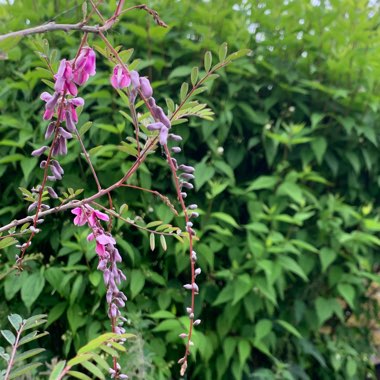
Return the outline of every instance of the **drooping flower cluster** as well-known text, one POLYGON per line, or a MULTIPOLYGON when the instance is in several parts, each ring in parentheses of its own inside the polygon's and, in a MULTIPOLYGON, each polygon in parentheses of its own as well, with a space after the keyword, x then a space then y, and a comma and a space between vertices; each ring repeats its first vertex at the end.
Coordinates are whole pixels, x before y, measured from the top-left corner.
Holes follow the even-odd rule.
MULTIPOLYGON (((135 70, 127 71, 127 68, 119 64, 114 67, 112 76, 111 77, 111 84, 116 89, 122 89, 130 86, 130 101, 134 103, 138 93, 139 93, 148 106, 152 116, 155 121, 147 126, 148 130, 153 131, 159 131, 159 141, 161 145, 167 145, 168 138, 176 141, 181 141, 182 139, 179 135, 169 134, 171 126, 170 120, 165 113, 162 108, 156 105, 156 101, 153 97, 153 90, 148 78, 144 77, 140 77, 139 73, 135 70)), ((176 147, 177 150, 181 148, 176 147)))
MULTIPOLYGON (((67 154, 67 140, 72 137, 71 133, 75 132, 78 119, 76 108, 84 105, 84 99, 76 96, 78 92, 77 85, 82 85, 92 76, 96 74, 96 59, 95 52, 89 47, 86 46, 81 48, 77 58, 70 61, 62 58, 58 71, 54 76, 55 82, 53 95, 47 92, 43 92, 40 98, 46 102, 43 120, 51 120, 56 113, 57 122, 49 123, 44 137, 48 139, 56 130, 57 125, 59 124, 58 135, 56 142, 52 148, 52 155, 63 155, 67 154), (61 126, 64 121, 66 130, 61 126)), ((37 150, 31 154, 38 155, 44 153, 37 150)))
MULTIPOLYGON (((82 226, 86 224, 91 228, 92 232, 87 236, 88 241, 96 240, 96 252, 99 258, 98 269, 102 271, 105 285, 107 290, 106 295, 106 299, 108 306, 108 315, 112 322, 113 332, 120 334, 126 333, 123 325, 126 320, 121 314, 119 308, 125 307, 126 296, 118 287, 126 278, 122 271, 116 267, 122 260, 121 255, 115 246, 116 242, 112 235, 104 230, 100 221, 109 221, 109 216, 95 209, 88 205, 75 208, 71 211, 75 215, 74 224, 78 226, 82 226)), ((109 370, 111 378, 123 379, 127 379, 128 376, 120 373, 120 365, 116 362, 116 367, 109 370)), ((123 343, 126 339, 120 339, 119 342, 123 343)))
MULTIPOLYGON (((55 81, 53 94, 44 91, 39 98, 46 102, 43 120, 50 120, 55 116, 55 120, 50 122, 46 128, 45 139, 54 136, 50 154, 48 159, 41 162, 40 167, 44 170, 47 166, 51 172, 46 179, 50 181, 61 180, 64 173, 64 171, 57 160, 52 159, 53 156, 63 155, 67 155, 67 140, 72 139, 72 133, 76 133, 76 124, 78 120, 77 107, 84 106, 84 100, 80 97, 76 97, 78 90, 76 85, 82 85, 92 76, 96 74, 96 59, 95 52, 90 47, 86 46, 81 48, 76 58, 70 61, 62 59, 57 72, 54 76, 55 81)), ((49 147, 45 145, 31 152, 32 156, 41 156, 49 147)), ((57 198, 58 196, 50 186, 45 187, 52 198, 57 198)), ((29 207, 28 211, 32 211, 39 202, 35 202, 29 207)), ((46 206, 41 203, 41 207, 46 206)))

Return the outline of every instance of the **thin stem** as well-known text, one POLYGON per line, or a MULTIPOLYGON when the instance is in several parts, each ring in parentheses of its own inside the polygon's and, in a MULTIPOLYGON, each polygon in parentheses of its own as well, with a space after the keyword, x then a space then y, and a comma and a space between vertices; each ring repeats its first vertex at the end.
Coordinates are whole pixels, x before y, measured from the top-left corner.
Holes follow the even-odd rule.
MULTIPOLYGON (((36 228, 39 217, 38 216, 41 210, 43 194, 46 185, 50 163, 52 158, 52 153, 54 148, 58 141, 60 121, 64 106, 64 98, 66 94, 65 90, 61 98, 61 102, 59 106, 57 120, 55 124, 55 133, 45 165, 43 178, 39 192, 38 197, 36 211, 33 221, 33 227, 36 228)), ((36 233, 32 231, 25 245, 21 250, 19 258, 17 260, 16 264, 21 271, 22 266, 22 262, 26 251, 36 233)))
POLYGON ((20 339, 23 328, 25 326, 25 322, 22 322, 17 332, 16 339, 13 345, 12 346, 12 350, 11 355, 9 360, 8 365, 4 379, 4 380, 8 380, 10 375, 11 370, 13 366, 16 353, 18 348, 18 344, 20 339))
POLYGON ((98 15, 101 20, 104 25, 106 21, 98 9, 97 5, 92 1, 94 0, 89 0, 91 4, 93 9, 97 15, 98 15))
POLYGON ((162 199, 162 200, 173 212, 177 217, 178 215, 178 213, 174 206, 170 201, 169 198, 163 195, 157 191, 156 190, 152 190, 137 186, 133 185, 125 184, 123 186, 143 191, 148 192, 162 199))
MULTIPOLYGON (((184 201, 183 197, 181 193, 181 189, 178 177, 176 173, 177 172, 175 167, 169 150, 166 144, 164 148, 167 158, 173 177, 175 183, 175 187, 177 192, 177 196, 181 206, 184 213, 186 225, 187 227, 190 220, 187 208, 184 201)), ((195 261, 192 256, 193 254, 193 236, 190 229, 188 230, 189 240, 189 256, 191 268, 191 284, 193 285, 195 282, 195 261)), ((184 357, 183 356, 184 360, 182 368, 186 369, 187 363, 187 358, 190 353, 190 344, 192 336, 193 328, 193 322, 194 318, 190 318, 189 329, 184 357)), ((194 286, 192 286, 191 293, 191 306, 192 314, 194 314, 195 300, 195 291, 194 286)), ((181 368, 181 375, 184 375, 181 368)))
POLYGON ((192 95, 195 90, 201 85, 202 85, 209 76, 214 73, 218 70, 226 66, 231 62, 229 61, 225 61, 220 64, 216 66, 211 70, 194 86, 192 88, 177 108, 173 113, 170 118, 171 121, 176 119, 174 119, 177 114, 182 108, 192 95))
MULTIPOLYGON (((96 202, 90 202, 93 204, 97 207, 104 210, 106 213, 111 215, 137 228, 153 234, 169 236, 178 235, 173 233, 167 232, 163 232, 157 231, 141 226, 138 225, 134 222, 127 219, 123 217, 119 214, 114 211, 108 209, 100 204, 96 202)), ((177 236, 181 236, 183 235, 179 235, 177 236)))
MULTIPOLYGON (((112 185, 107 188, 97 192, 91 196, 80 201, 74 200, 70 202, 45 211, 40 211, 38 214, 38 219, 42 218, 49 215, 87 204, 101 197, 118 188, 123 185, 125 181, 131 177, 138 168, 144 161, 148 153, 155 144, 156 140, 157 139, 153 139, 144 149, 140 157, 136 159, 136 160, 132 166, 124 175, 121 179, 112 185)), ((0 233, 23 224, 33 221, 34 216, 29 216, 24 218, 12 221, 12 222, 0 228, 0 233)))

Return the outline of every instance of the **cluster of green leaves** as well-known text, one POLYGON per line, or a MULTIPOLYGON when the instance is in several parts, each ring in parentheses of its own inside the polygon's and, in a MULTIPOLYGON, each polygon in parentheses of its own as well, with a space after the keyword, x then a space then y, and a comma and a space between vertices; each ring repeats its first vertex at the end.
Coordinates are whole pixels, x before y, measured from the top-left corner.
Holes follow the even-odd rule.
MULTIPOLYGON (((196 165, 195 191, 188 197, 200 206, 196 248, 202 273, 195 311, 203 320, 195 333, 189 375, 193 379, 359 379, 372 376, 370 357, 374 352, 369 321, 377 316, 377 305, 371 301, 369 290, 378 282, 376 254, 380 246, 379 191, 380 178, 379 129, 379 16, 366 0, 294 1, 191 1, 151 0, 148 5, 158 11, 170 28, 157 27, 146 14, 138 10, 125 14, 110 38, 124 49, 134 48, 131 64, 152 79, 157 102, 173 115, 179 103, 189 101, 177 115, 173 131, 183 136, 184 153, 177 161, 196 165), (207 81, 196 101, 210 105, 201 109, 189 95, 211 68, 213 60, 226 58, 220 46, 226 40, 230 51, 249 47, 254 53, 219 71, 219 79, 207 81), (190 110, 203 116, 180 124, 190 110)), ((47 218, 33 242, 35 255, 18 278, 8 274, 0 284, 0 325, 11 311, 21 313, 48 313, 47 358, 68 357, 109 328, 104 305, 105 290, 92 245, 86 241, 87 231, 75 229, 66 214, 47 218)), ((114 234, 123 257, 129 298, 126 314, 140 343, 120 360, 132 377, 162 380, 177 376, 181 333, 187 328, 184 309, 189 301, 181 286, 189 280, 188 256, 182 243, 169 236, 160 248, 149 239, 149 232, 119 220, 114 222, 114 234)), ((45 41, 25 38, 20 45, 8 45, 8 60, 1 62, 0 95, 0 221, 2 225, 25 213, 27 205, 15 188, 30 188, 41 180, 38 162, 28 155, 41 144, 46 123, 41 121, 42 105, 38 97, 51 80, 51 74, 33 50, 43 50, 45 41)), ((134 133, 125 97, 109 87, 110 66, 98 55, 98 75, 90 80, 81 94, 86 100, 78 126, 104 187, 113 183, 131 166, 135 150, 134 133)), ((182 219, 154 194, 124 188, 113 193, 115 208, 124 218, 146 228, 181 228, 182 219)), ((0 8, 0 32, 42 23, 55 17, 62 22, 75 22, 83 16, 75 1, 26 0, 0 8)), ((76 140, 69 143, 69 154, 61 161, 66 173, 57 190, 63 199, 67 188, 84 189, 82 196, 93 194, 96 188, 76 140)), ((160 191, 176 206, 175 196, 166 165, 158 153, 150 156, 129 184, 160 191)), ((64 32, 47 35, 50 48, 45 52, 56 68, 59 58, 74 55, 80 36, 64 32)), ((0 272, 10 273, 17 250, 5 240, 0 272)), ((96 39, 97 51, 106 54, 105 46, 96 39)), ((124 50, 125 60, 132 58, 130 50, 124 50)), ((102 10, 111 15, 105 4, 102 10)))
POLYGON ((47 331, 40 333, 37 330, 23 334, 27 331, 33 329, 46 323, 46 315, 36 315, 24 320, 19 314, 11 314, 7 318, 15 331, 15 333, 10 330, 0 330, 1 334, 7 343, 11 345, 8 349, 0 346, 0 357, 6 361, 5 369, 2 362, 0 368, 0 375, 2 379, 9 380, 22 378, 23 375, 31 373, 41 366, 41 362, 36 361, 36 355, 37 357, 46 349, 39 347, 21 351, 20 347, 35 341, 40 338, 45 336, 49 333, 47 331), (31 361, 31 363, 26 362, 31 361))

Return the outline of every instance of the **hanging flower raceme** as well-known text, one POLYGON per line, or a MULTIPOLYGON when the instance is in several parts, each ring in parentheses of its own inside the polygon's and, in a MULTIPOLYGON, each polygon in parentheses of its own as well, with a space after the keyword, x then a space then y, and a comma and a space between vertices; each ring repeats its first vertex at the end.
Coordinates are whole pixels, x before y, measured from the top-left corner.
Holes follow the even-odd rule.
MULTIPOLYGON (((86 224, 90 227, 92 231, 87 237, 88 241, 96 240, 96 246, 95 250, 99 258, 98 269, 103 272, 103 277, 106 288, 106 299, 108 306, 108 315, 112 322, 113 332, 120 334, 124 334, 126 330, 122 327, 126 319, 121 316, 120 308, 124 307, 127 300, 126 296, 119 288, 120 283, 127 279, 121 270, 117 268, 117 263, 122 262, 122 258, 116 246, 116 241, 109 232, 106 232, 101 225, 101 221, 109 221, 108 215, 92 208, 90 205, 84 205, 76 208, 71 211, 75 216, 73 223, 78 226, 82 226, 86 224)), ((111 368, 109 371, 112 378, 127 379, 128 376, 120 373, 120 366, 117 362, 116 370, 111 368)), ((120 339, 118 343, 123 343, 126 339, 120 339)))

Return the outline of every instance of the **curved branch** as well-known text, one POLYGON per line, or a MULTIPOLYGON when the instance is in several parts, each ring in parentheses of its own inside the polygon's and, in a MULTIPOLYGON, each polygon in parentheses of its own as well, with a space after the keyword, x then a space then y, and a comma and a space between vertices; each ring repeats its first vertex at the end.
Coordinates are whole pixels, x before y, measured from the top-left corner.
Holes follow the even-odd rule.
POLYGON ((34 34, 38 34, 43 33, 55 31, 63 31, 67 32, 72 31, 80 31, 90 33, 98 33, 101 28, 103 31, 109 29, 112 25, 106 25, 102 27, 96 26, 90 26, 86 25, 82 22, 74 24, 58 24, 54 22, 49 22, 49 23, 38 26, 8 33, 0 36, 0 42, 8 38, 15 37, 21 37, 34 34))

